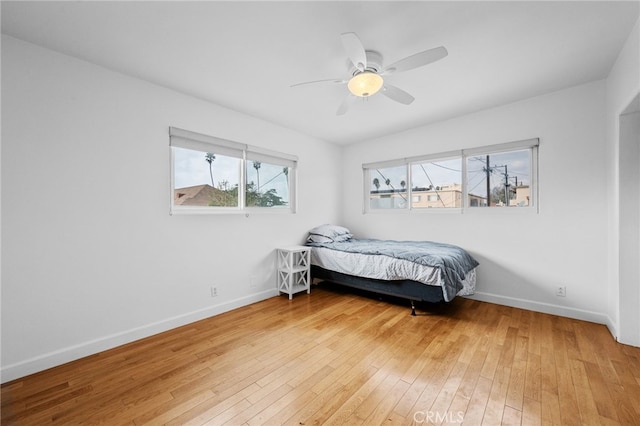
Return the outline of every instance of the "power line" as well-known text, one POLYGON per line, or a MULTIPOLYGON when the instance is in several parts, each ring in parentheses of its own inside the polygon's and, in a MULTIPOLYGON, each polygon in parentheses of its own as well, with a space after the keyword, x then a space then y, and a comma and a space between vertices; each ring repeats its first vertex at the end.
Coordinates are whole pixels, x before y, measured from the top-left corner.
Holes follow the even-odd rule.
POLYGON ((444 169, 453 171, 457 172, 461 172, 461 170, 459 170, 455 169, 440 165, 441 164, 433 163, 428 163, 430 164, 444 169))
POLYGON ((258 187, 258 191, 263 187, 269 183, 274 180, 281 175, 284 174, 284 171, 282 171, 276 175, 272 178, 258 187))
POLYGON ((441 202, 444 208, 446 206, 444 202, 440 196, 430 177, 426 171, 422 164, 420 166, 425 174, 430 183, 438 198, 441 202))
POLYGON ((467 191, 468 195, 474 195, 470 193, 477 187, 484 182, 484 178, 483 180, 481 180, 472 188, 467 191))
POLYGON ((468 160, 471 160, 480 162, 485 163, 485 159, 478 157, 467 157, 468 160))
POLYGON ((379 169, 376 169, 376 171, 383 179, 386 185, 390 187, 393 191, 395 193, 396 193, 406 202, 407 200, 401 193, 396 191, 395 187, 391 184, 391 180, 386 178, 380 171, 379 169))

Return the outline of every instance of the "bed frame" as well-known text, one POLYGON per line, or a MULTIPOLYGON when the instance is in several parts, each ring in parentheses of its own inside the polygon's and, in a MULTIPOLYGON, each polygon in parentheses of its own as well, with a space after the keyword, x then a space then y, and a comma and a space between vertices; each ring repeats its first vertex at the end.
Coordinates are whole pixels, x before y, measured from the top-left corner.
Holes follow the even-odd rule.
POLYGON ((311 276, 313 280, 318 279, 374 293, 396 297, 409 300, 411 304, 411 315, 415 317, 415 301, 424 302, 437 303, 444 302, 444 299, 441 287, 428 285, 415 281, 409 280, 398 280, 391 281, 365 278, 341 273, 324 269, 315 265, 311 265, 311 276))

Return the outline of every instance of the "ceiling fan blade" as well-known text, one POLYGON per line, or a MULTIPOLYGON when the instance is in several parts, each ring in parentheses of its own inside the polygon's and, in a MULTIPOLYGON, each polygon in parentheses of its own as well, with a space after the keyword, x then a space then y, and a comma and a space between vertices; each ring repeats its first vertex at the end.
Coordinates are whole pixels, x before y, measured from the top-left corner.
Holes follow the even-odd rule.
POLYGON ((449 51, 444 47, 443 46, 420 52, 400 60, 384 68, 383 74, 388 74, 405 71, 420 67, 437 61, 447 56, 449 51))
POLYGON ((411 104, 415 99, 413 96, 403 90, 391 85, 386 84, 382 89, 381 93, 387 97, 397 102, 407 105, 411 104))
POLYGON ((356 96, 349 94, 343 101, 336 112, 336 115, 341 116, 339 115, 344 115, 350 108, 356 99, 356 96))
POLYGON ((305 82, 295 84, 290 86, 291 88, 305 85, 322 84, 345 84, 349 81, 342 79, 327 79, 323 80, 320 80, 305 82))
POLYGON ((366 53, 361 41, 357 35, 352 32, 341 34, 341 38, 343 45, 348 57, 357 69, 361 71, 365 70, 367 66, 367 62, 366 53))

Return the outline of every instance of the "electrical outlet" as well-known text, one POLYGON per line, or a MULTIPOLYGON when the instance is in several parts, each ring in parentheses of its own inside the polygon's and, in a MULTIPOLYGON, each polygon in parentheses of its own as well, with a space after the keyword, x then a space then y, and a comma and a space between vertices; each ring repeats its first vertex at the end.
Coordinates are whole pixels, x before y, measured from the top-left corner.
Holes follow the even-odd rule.
POLYGON ((210 289, 211 295, 211 297, 217 297, 218 295, 217 288, 212 286, 210 289))
POLYGON ((566 286, 560 286, 556 288, 556 296, 562 297, 566 297, 566 286))

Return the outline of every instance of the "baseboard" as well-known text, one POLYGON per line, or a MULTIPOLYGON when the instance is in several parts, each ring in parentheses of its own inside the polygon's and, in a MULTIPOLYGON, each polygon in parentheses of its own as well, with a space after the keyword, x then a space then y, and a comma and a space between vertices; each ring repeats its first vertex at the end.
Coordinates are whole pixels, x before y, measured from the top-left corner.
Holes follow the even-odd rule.
POLYGON ((606 325, 611 332, 613 324, 606 314, 574 308, 522 299, 505 296, 482 292, 476 292, 473 296, 464 296, 470 299, 487 302, 544 313, 592 322, 606 325))
POLYGON ((610 332, 614 338, 614 339, 618 340, 618 332, 616 324, 607 314, 605 324, 610 332))
POLYGON ((213 316, 279 295, 275 288, 264 291, 215 305, 206 308, 170 318, 140 327, 121 332, 38 356, 30 359, 2 367, 0 371, 0 382, 4 383, 75 360, 91 355, 175 328, 213 316))

